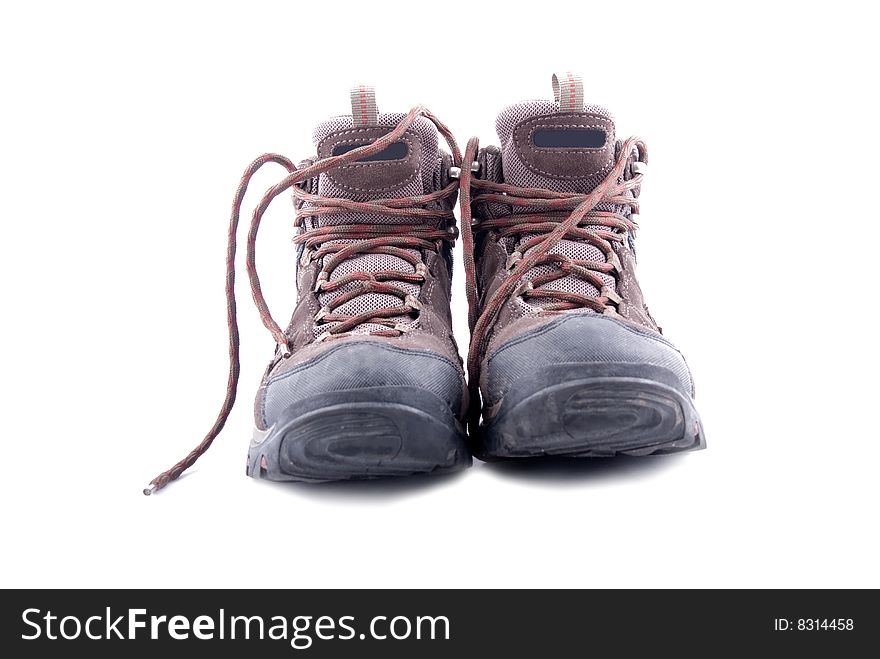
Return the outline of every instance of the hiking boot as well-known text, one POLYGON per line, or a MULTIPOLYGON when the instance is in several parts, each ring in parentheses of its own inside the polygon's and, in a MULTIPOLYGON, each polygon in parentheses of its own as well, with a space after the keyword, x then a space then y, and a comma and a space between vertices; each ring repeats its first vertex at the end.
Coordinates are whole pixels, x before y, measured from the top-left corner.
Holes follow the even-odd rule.
POLYGON ((468 400, 461 360, 453 338, 450 313, 451 251, 458 233, 453 212, 458 192, 458 167, 462 157, 448 129, 426 110, 418 106, 406 114, 378 114, 373 89, 359 86, 352 91, 352 114, 330 118, 314 129, 316 156, 296 166, 285 158, 267 153, 247 168, 234 202, 227 267, 231 368, 227 400, 213 429, 192 454, 152 482, 147 495, 175 478, 199 457, 221 429, 234 400, 238 374, 238 342, 233 291, 235 241, 240 205, 252 175, 269 161, 284 166, 290 174, 266 194, 255 211, 248 240, 247 264, 253 295, 265 326, 271 331, 279 348, 265 373, 254 404, 256 428, 248 452, 247 475, 271 480, 312 482, 397 476, 459 469, 471 465, 463 423, 468 400), (274 321, 262 296, 255 266, 254 248, 260 220, 271 200, 287 190, 293 193, 298 234, 297 306, 285 330, 274 321), (438 135, 443 134, 452 155, 438 148, 438 135))
POLYGON ((487 460, 549 455, 579 456, 644 455, 704 447, 700 420, 694 407, 692 377, 681 353, 664 336, 647 309, 634 270, 640 188, 647 165, 646 145, 638 139, 617 140, 613 119, 603 107, 585 105, 581 78, 570 73, 554 80, 555 100, 528 101, 505 108, 495 122, 501 146, 480 149, 476 138, 467 145, 462 183, 462 220, 472 337, 468 364, 472 398, 471 425, 476 455, 487 460), (482 423, 477 402, 482 395, 482 423))

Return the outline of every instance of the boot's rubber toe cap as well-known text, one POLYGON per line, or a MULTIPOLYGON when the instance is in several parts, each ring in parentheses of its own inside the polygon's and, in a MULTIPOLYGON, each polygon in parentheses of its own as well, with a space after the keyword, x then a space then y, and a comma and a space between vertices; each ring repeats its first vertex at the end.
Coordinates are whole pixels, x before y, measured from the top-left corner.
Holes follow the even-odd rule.
POLYGON ((454 415, 461 416, 464 384, 461 368, 437 353, 399 348, 374 341, 354 341, 342 340, 319 355, 269 379, 263 389, 259 407, 264 427, 272 426, 284 411, 296 402, 326 393, 367 389, 378 387, 412 387, 426 390, 446 402, 454 415))
POLYGON ((476 446, 477 456, 492 459, 554 455, 580 457, 609 456, 621 453, 635 455, 686 450, 704 446, 702 427, 692 401, 693 385, 689 370, 680 352, 661 336, 644 331, 611 317, 592 314, 570 314, 510 340, 490 355, 483 373, 484 422, 476 446))
POLYGON ((248 453, 247 474, 255 478, 278 481, 318 482, 377 478, 454 471, 472 464, 466 436, 461 422, 464 381, 459 367, 441 356, 423 351, 405 350, 373 341, 349 341, 330 347, 318 357, 296 365, 268 381, 262 392, 260 410, 266 430, 256 431, 248 453))
POLYGON ((567 314, 533 331, 525 333, 505 343, 490 355, 485 367, 484 394, 488 394, 489 405, 502 398, 516 381, 535 372, 543 367, 567 364, 581 364, 583 374, 601 364, 606 374, 616 366, 628 375, 632 374, 629 366, 659 367, 666 370, 674 377, 668 384, 688 395, 694 394, 690 372, 681 353, 667 340, 661 336, 639 328, 612 317, 595 314, 567 314))

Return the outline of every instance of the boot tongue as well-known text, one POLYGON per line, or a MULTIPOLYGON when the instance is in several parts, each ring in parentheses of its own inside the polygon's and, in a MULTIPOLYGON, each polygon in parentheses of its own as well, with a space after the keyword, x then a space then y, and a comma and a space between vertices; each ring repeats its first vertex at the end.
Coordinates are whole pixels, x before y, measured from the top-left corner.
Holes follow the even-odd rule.
MULTIPOLYGON (((319 175, 317 190, 319 195, 360 201, 421 195, 433 191, 439 187, 441 161, 438 146, 438 132, 433 123, 420 116, 399 140, 377 154, 319 175)), ((370 88, 355 88, 352 92, 352 114, 330 118, 316 126, 313 137, 319 159, 342 154, 373 142, 386 134, 405 118, 405 113, 378 114, 370 88), (365 103, 359 95, 358 89, 364 89, 365 103)), ((414 223, 416 219, 354 213, 336 213, 320 217, 319 225, 361 223, 414 223)))
MULTIPOLYGON (((318 175, 317 195, 363 201, 421 195, 440 188, 442 163, 438 143, 438 132, 433 123, 420 116, 399 140, 377 154, 318 175)), ((334 117, 319 124, 314 130, 313 137, 319 159, 341 154, 371 143, 388 133, 406 117, 405 113, 378 114, 373 88, 358 86, 351 91, 352 114, 334 117)), ((394 254, 357 254, 342 262, 330 273, 330 281, 355 272, 413 272, 413 265, 394 254)), ((419 218, 359 213, 345 211, 319 216, 317 225, 419 223, 419 218)), ((335 308, 336 313, 355 315, 370 310, 398 306, 402 303, 398 297, 382 293, 365 293, 335 308)), ((336 297, 356 289, 358 282, 352 282, 332 292, 321 292, 318 297, 321 306, 330 305, 336 297)), ((418 296, 421 288, 419 284, 403 281, 392 283, 412 296, 418 296)), ((387 330, 383 325, 366 323, 356 327, 351 333, 358 334, 387 330)), ((406 326, 413 321, 407 315, 390 319, 406 326)), ((315 325, 316 337, 328 329, 328 325, 315 325)), ((418 250, 408 250, 415 257, 419 256, 418 250)), ((339 243, 352 242, 339 239, 339 243)))
MULTIPOLYGON (((501 146, 501 164, 504 182, 518 187, 547 189, 562 192, 588 193, 604 180, 615 164, 616 139, 614 122, 609 112, 602 107, 584 104, 583 85, 579 76, 569 73, 553 77, 555 100, 533 100, 512 105, 501 111, 496 120, 496 128, 501 146)), ((598 248, 585 241, 562 239, 553 248, 551 253, 562 254, 574 260, 604 262, 605 258, 598 248)), ((544 288, 595 297, 601 292, 582 278, 569 275, 546 284, 544 288)), ((520 301, 524 311, 529 312, 556 302, 551 298, 533 298, 531 302, 520 301)), ((553 272, 555 268, 547 264, 532 268, 532 277, 553 272)), ((531 238, 532 234, 524 234, 515 242, 511 241, 507 248, 514 249, 531 238)), ((600 273, 600 277, 614 290, 615 280, 610 276, 600 273)), ((512 213, 534 212, 528 208, 513 208, 512 213)), ((612 211, 601 203, 597 208, 612 211)))
POLYGON ((497 117, 496 128, 501 145, 504 182, 517 186, 567 192, 589 192, 604 179, 614 166, 616 137, 614 123, 608 111, 598 106, 584 106, 583 85, 578 76, 569 73, 554 78, 554 101, 544 100, 525 101, 505 108, 497 117))

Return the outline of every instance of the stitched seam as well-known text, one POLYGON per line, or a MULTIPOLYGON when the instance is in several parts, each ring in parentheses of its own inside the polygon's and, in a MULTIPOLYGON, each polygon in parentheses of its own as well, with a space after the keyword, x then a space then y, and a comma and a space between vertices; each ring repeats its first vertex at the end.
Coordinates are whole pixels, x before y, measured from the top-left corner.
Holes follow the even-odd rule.
POLYGON ((425 309, 420 310, 417 318, 409 323, 410 327, 414 329, 422 325, 420 322, 424 315, 428 317, 428 325, 429 329, 433 324, 428 313, 432 309, 431 298, 436 285, 436 279, 431 277, 420 286, 418 299, 424 303, 425 309))
MULTIPOLYGON (((600 149, 581 150, 573 149, 548 150, 532 147, 532 134, 540 125, 549 126, 560 126, 553 123, 553 115, 545 115, 525 120, 515 127, 512 134, 512 141, 518 157, 525 167, 535 173, 559 180, 582 180, 592 178, 609 172, 613 166, 609 163, 600 169, 587 175, 575 176, 567 176, 542 170, 524 156, 523 142, 519 136, 522 129, 531 126, 528 133, 527 138, 529 149, 537 153, 552 154, 570 153, 572 154, 597 155, 610 150, 615 141, 611 139, 614 135, 613 126, 610 121, 605 125, 599 124, 591 127, 603 128, 606 132, 606 144, 600 149)), ((573 124, 567 124, 563 127, 577 127, 573 124)), ((596 116, 595 121, 605 121, 596 116)))
MULTIPOLYGON (((625 270, 621 279, 620 294, 623 301, 624 310, 628 312, 628 311, 632 306, 629 300, 628 293, 629 295, 629 284, 628 270, 625 270)), ((621 258, 621 263, 623 262, 621 258)))
MULTIPOLYGON (((407 132, 402 135, 400 139, 408 144, 408 154, 406 158, 389 161, 351 163, 340 167, 338 171, 343 172, 352 169, 366 169, 387 168, 409 162, 414 152, 414 146, 413 138, 419 139, 415 136, 407 132)), ((378 188, 361 188, 345 184, 337 179, 330 171, 324 173, 335 185, 352 192, 386 192, 403 188, 408 185, 420 175, 422 164, 418 163, 413 172, 403 181, 389 186, 378 188)), ((337 140, 339 135, 371 132, 376 129, 349 129, 334 133, 321 142, 318 147, 320 153, 326 142, 331 141, 335 144, 353 143, 361 141, 357 139, 337 140)))
POLYGON ((422 301, 426 303, 430 306, 431 299, 434 289, 436 285, 436 278, 430 277, 426 282, 422 284, 420 292, 420 297, 422 301))

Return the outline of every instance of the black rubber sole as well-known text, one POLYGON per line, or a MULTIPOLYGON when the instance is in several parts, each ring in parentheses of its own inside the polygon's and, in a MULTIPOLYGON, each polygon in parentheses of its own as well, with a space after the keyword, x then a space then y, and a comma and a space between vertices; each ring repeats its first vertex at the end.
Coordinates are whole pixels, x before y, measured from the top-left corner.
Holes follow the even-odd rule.
POLYGON ((265 435, 255 437, 249 448, 246 474, 255 478, 279 481, 322 482, 396 477, 428 473, 444 473, 469 467, 472 461, 463 428, 444 401, 428 391, 411 387, 375 387, 363 389, 322 394, 291 405, 265 435))
POLYGON ((704 432, 691 398, 670 385, 651 379, 632 377, 600 376, 577 379, 565 379, 559 384, 545 386, 506 405, 502 404, 499 414, 482 428, 475 447, 476 456, 487 461, 545 456, 588 457, 609 457, 621 454, 638 456, 685 451, 705 448, 704 432))

